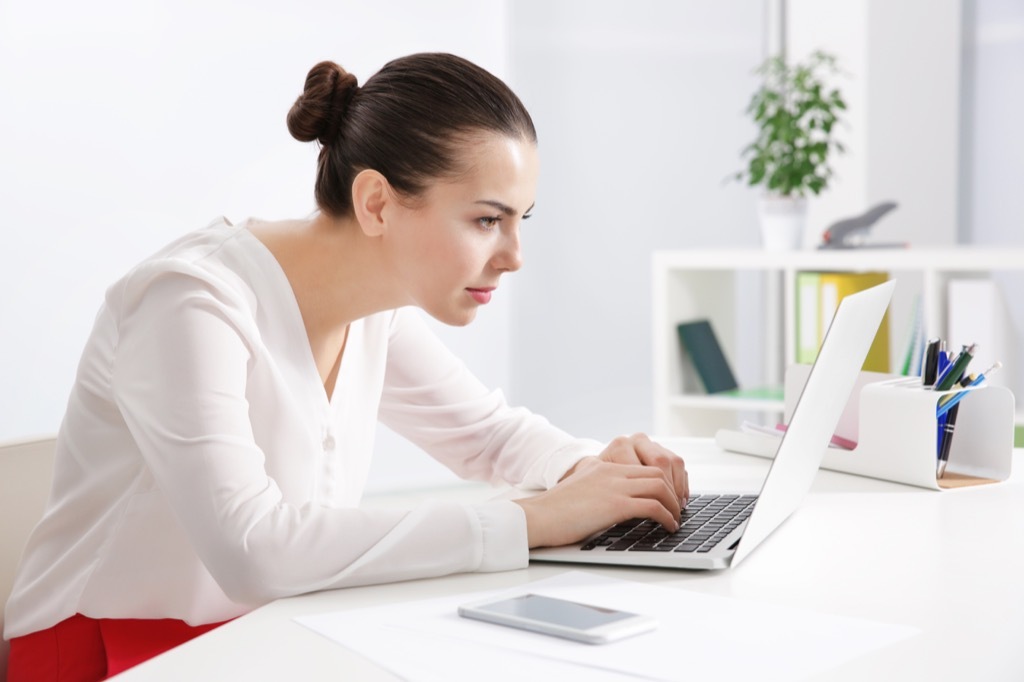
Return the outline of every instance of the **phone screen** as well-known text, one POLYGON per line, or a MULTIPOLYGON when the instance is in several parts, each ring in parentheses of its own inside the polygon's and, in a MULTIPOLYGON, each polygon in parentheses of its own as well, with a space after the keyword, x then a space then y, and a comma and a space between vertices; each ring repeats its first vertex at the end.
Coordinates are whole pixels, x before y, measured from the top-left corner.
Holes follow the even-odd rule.
POLYGON ((573 629, 586 630, 634 617, 633 613, 625 612, 532 594, 527 594, 521 596, 480 606, 480 610, 559 625, 573 629))

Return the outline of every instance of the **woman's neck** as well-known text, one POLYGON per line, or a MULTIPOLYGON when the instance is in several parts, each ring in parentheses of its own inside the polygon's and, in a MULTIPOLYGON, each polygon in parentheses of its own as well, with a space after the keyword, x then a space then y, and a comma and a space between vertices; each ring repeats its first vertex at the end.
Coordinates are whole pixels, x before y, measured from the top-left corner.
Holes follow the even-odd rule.
POLYGON ((249 228, 276 258, 290 283, 310 339, 316 335, 337 333, 353 321, 381 311, 407 305, 403 292, 397 290, 382 258, 378 240, 365 235, 354 220, 329 218, 321 213, 309 219, 253 223, 249 228))
POLYGON ((394 284, 397 278, 391 277, 380 254, 379 242, 363 233, 354 221, 332 220, 320 214, 311 219, 273 222, 250 221, 250 230, 266 247, 279 263, 290 284, 300 312, 313 359, 328 398, 332 397, 347 339, 350 323, 374 313, 398 307, 407 303, 394 284))

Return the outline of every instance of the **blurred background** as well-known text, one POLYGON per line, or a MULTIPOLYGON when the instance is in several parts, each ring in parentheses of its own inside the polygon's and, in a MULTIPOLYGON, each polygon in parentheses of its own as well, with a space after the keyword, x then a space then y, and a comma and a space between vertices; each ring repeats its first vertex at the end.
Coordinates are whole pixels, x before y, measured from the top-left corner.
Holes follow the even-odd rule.
MULTIPOLYGON (((919 245, 1024 245, 1024 135, 1018 120, 1024 105, 1024 4, 1016 0, 656 0, 630 4, 608 0, 380 0, 376 1, 100 0, 0 1, 0 441, 56 432, 83 344, 107 286, 161 245, 216 218, 295 218, 312 212, 316 146, 293 141, 283 122, 309 68, 322 58, 337 61, 364 81, 393 57, 420 51, 446 51, 466 57, 508 81, 531 110, 538 129, 542 168, 534 219, 523 227, 525 265, 467 329, 434 328, 484 381, 574 434, 602 439, 652 428, 650 262, 653 249, 759 247, 755 190, 725 179, 742 167, 740 154, 755 132, 743 109, 757 84, 753 69, 768 55, 783 50, 795 60, 818 48, 835 53, 844 69, 842 89, 850 107, 834 187, 810 204, 810 220, 817 230, 889 198, 901 203, 880 236, 919 245)), ((370 488, 378 490, 447 482, 451 474, 382 428, 370 488)), ((1019 338, 1023 315, 1018 302, 1010 299, 1019 338)))

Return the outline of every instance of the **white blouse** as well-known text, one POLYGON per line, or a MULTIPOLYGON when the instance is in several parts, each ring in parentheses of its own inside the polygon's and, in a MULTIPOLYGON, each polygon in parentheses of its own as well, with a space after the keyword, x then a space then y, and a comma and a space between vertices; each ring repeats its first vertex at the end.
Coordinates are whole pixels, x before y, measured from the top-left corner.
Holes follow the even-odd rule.
POLYGON ((369 469, 377 418, 463 477, 537 488, 551 487, 579 458, 600 452, 599 442, 575 439, 522 408, 510 408, 499 391, 488 391, 431 333, 416 311, 405 309, 374 314, 351 325, 333 396, 327 399, 290 285, 275 258, 243 224, 236 227, 222 219, 173 243, 132 270, 109 290, 86 346, 57 441, 55 479, 45 515, 29 539, 7 607, 5 638, 45 629, 76 613, 96 618, 176 618, 196 625, 231 619, 273 599, 311 591, 464 572, 506 570, 527 565, 526 519, 519 505, 506 500, 473 505, 435 503, 411 511, 357 508, 369 469))

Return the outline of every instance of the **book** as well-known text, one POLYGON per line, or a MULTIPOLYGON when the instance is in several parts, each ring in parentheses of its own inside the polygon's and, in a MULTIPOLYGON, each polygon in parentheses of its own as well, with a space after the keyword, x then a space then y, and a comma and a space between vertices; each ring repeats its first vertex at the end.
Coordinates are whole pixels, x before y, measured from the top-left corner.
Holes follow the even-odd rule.
POLYGON ((678 324, 677 329, 683 351, 690 359, 708 394, 738 389, 738 385, 728 361, 708 319, 701 319, 678 324))

